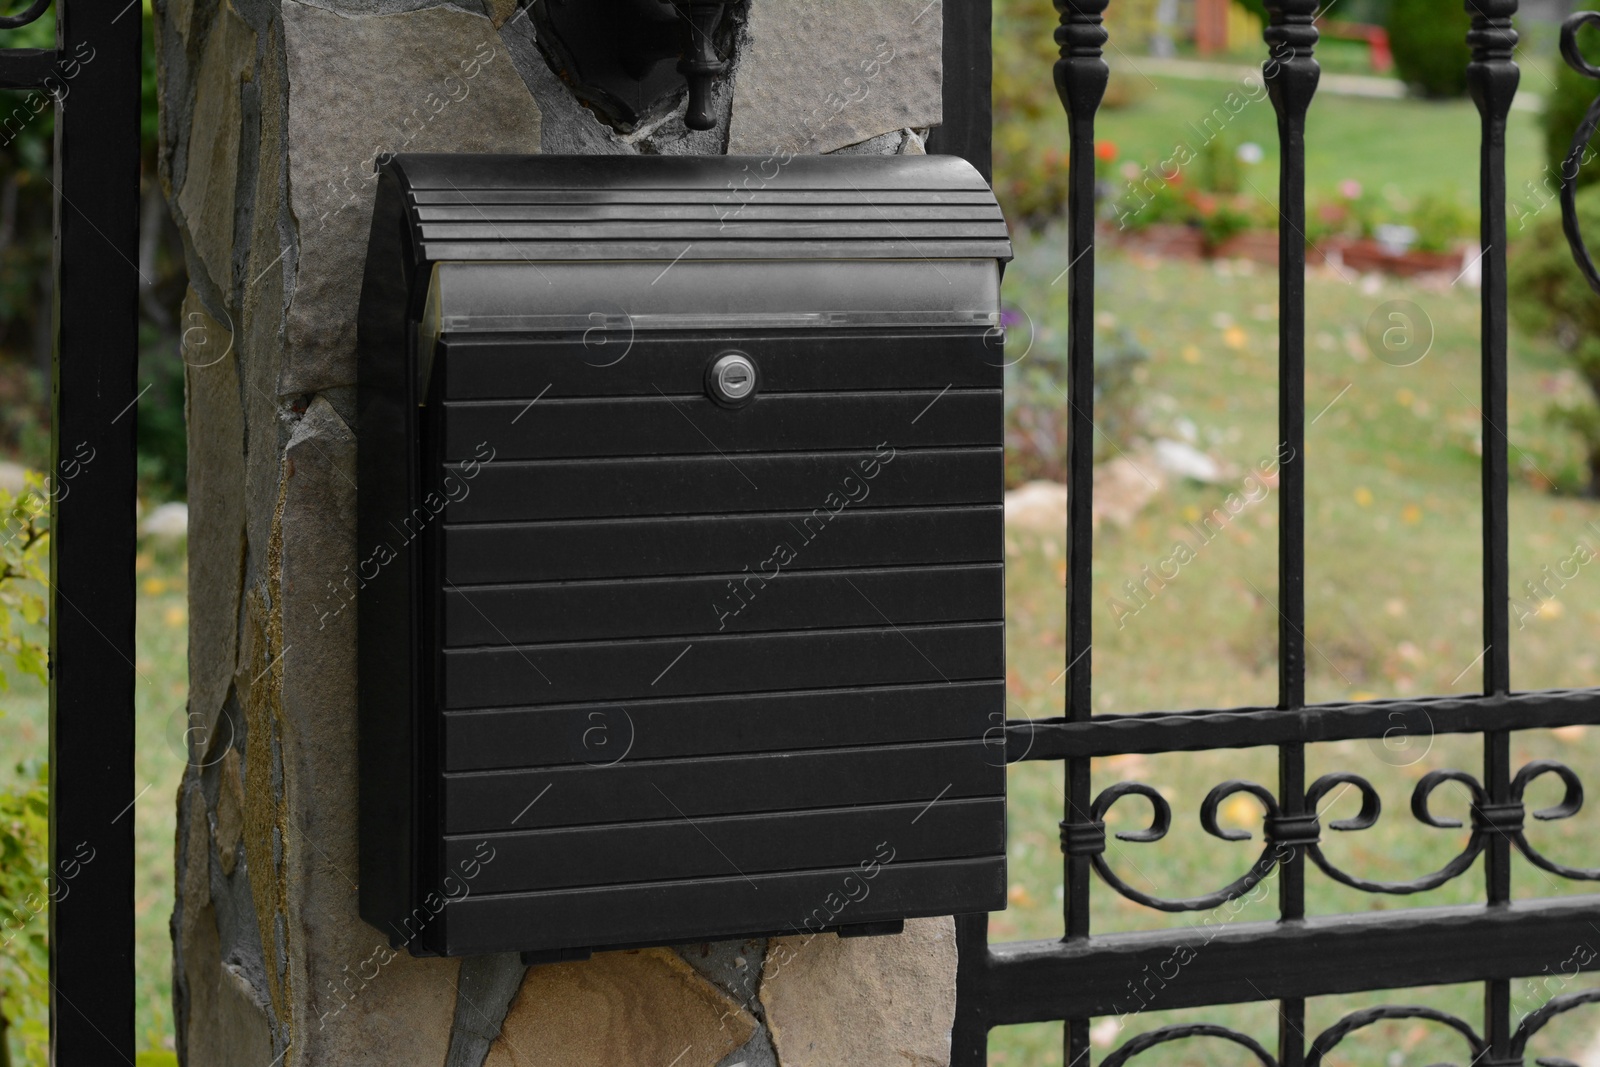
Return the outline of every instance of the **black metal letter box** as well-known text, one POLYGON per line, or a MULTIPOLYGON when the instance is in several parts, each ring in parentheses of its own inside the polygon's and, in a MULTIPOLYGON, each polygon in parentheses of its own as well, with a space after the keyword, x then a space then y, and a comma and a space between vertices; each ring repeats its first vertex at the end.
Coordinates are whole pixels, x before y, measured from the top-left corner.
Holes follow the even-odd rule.
POLYGON ((546 157, 407 155, 381 168, 359 319, 360 906, 364 918, 418 955, 523 951, 535 959, 577 958, 597 949, 812 931, 879 933, 910 917, 996 910, 1005 905, 1001 265, 1010 255, 1004 221, 983 178, 956 157, 546 157))

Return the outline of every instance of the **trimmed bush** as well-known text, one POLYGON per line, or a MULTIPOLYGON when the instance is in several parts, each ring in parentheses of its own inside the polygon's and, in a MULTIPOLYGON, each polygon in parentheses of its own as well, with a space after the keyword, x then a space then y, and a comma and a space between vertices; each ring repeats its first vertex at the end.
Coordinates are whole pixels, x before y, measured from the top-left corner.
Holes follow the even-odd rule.
MULTIPOLYGON (((1589 386, 1591 397, 1565 398, 1548 412, 1554 420, 1572 429, 1584 441, 1588 467, 1588 492, 1600 495, 1600 409, 1595 405, 1600 396, 1600 295, 1591 290, 1573 260, 1563 231, 1559 210, 1552 205, 1533 226, 1528 237, 1513 246, 1509 273, 1510 312, 1522 328, 1554 338, 1569 355, 1576 370, 1589 386)), ((1592 243, 1600 234, 1600 185, 1580 190, 1576 202, 1581 230, 1592 243)))
MULTIPOLYGON (((1545 93, 1545 104, 1539 120, 1545 137, 1547 161, 1544 185, 1547 196, 1559 192, 1563 164, 1570 147, 1571 140, 1592 102, 1600 92, 1600 82, 1585 77, 1567 66, 1564 60, 1558 58, 1554 89, 1545 93)), ((1600 160, 1593 140, 1588 160, 1579 169, 1578 182, 1581 187, 1600 181, 1600 160)), ((1575 10, 1593 10, 1600 6, 1593 0, 1575 5, 1575 10)), ((1594 37, 1593 33, 1580 35, 1580 41, 1594 37)), ((1595 50, 1591 47, 1585 51, 1592 55, 1595 50)))
POLYGON ((1398 75, 1414 91, 1428 98, 1447 98, 1463 96, 1466 91, 1466 68, 1471 56, 1466 40, 1470 19, 1461 0, 1394 0, 1388 21, 1388 33, 1398 75))

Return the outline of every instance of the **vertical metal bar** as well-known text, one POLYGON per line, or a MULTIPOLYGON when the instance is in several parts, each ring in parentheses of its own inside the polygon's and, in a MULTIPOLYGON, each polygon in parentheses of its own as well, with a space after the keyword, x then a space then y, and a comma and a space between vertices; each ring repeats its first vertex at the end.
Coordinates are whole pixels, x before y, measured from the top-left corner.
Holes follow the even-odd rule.
POLYGON ((63 55, 80 58, 92 48, 94 61, 81 63, 57 116, 55 151, 55 254, 53 470, 84 441, 94 452, 64 492, 52 493, 50 742, 51 870, 60 877, 72 860, 93 853, 50 908, 52 1062, 64 1065, 134 1061, 133 883, 134 631, 135 476, 141 7, 138 3, 58 1, 58 35, 63 55))
POLYGON ((987 1043, 989 1023, 987 980, 989 915, 980 913, 955 916, 958 962, 956 997, 956 1012, 952 1031, 950 1067, 985 1067, 987 1060, 987 1043))
MULTIPOLYGON (((1505 124, 1521 76, 1513 58, 1517 36, 1511 21, 1517 10, 1517 0, 1465 0, 1472 21, 1467 40, 1472 52, 1467 71, 1468 86, 1481 118, 1480 168, 1481 326, 1482 483, 1483 515, 1484 692, 1488 695, 1509 693, 1509 638, 1507 342, 1505 124)), ((1485 984, 1485 1034, 1491 1060, 1502 1064, 1510 1058, 1511 1024, 1509 982, 1492 979, 1485 984)), ((1484 738, 1484 782, 1491 804, 1510 803, 1510 755, 1508 731, 1487 731, 1484 738)), ((1490 906, 1507 904, 1511 898, 1510 841, 1504 834, 1490 833, 1486 853, 1486 889, 1490 906)))
MULTIPOLYGON (((992 182, 992 0, 965 0, 942 9, 944 69, 943 124, 932 131, 927 144, 930 153, 961 155, 992 182)), ((958 957, 956 1013, 952 1032, 951 1067, 985 1067, 989 1020, 986 980, 989 961, 988 914, 955 916, 958 957)))
MULTIPOLYGON (((1054 35, 1062 56, 1054 68, 1055 84, 1069 121, 1069 226, 1068 469, 1069 473, 1067 618, 1065 716, 1074 722, 1091 718, 1092 634, 1091 630, 1094 366, 1095 117, 1110 75, 1100 49, 1107 39, 1101 20, 1108 0, 1054 0, 1061 22, 1054 35)), ((1090 857, 1081 854, 1064 857, 1064 938, 1075 940, 1089 937, 1090 857)), ((1074 756, 1064 762, 1068 822, 1088 822, 1091 803, 1090 759, 1074 756)), ((1068 1067, 1087 1067, 1089 1060, 1088 1019, 1066 1019, 1063 1060, 1068 1067)))
MULTIPOLYGON (((930 132, 927 148, 931 154, 949 154, 963 157, 981 172, 986 180, 992 181, 992 0, 962 0, 943 5, 943 122, 930 132)), ((916 18, 933 17, 926 10, 916 18)))
POLYGON ((1467 71, 1469 89, 1481 117, 1480 174, 1480 242, 1482 266, 1481 307, 1481 388, 1483 451, 1482 463, 1485 669, 1484 691, 1487 696, 1509 692, 1508 466, 1506 353, 1507 345, 1505 124, 1521 75, 1512 55, 1518 37, 1511 24, 1518 0, 1466 0, 1473 17, 1468 39, 1473 55, 1467 71))
POLYGON ((1279 704, 1290 711, 1305 707, 1304 573, 1305 283, 1305 117, 1321 76, 1313 51, 1318 35, 1312 21, 1316 0, 1280 0, 1269 7, 1271 22, 1263 33, 1272 52, 1264 66, 1264 77, 1277 115, 1281 154, 1279 189, 1279 509, 1279 704))
MULTIPOLYGON (((1313 23, 1317 0, 1268 0, 1269 22, 1263 33, 1270 53, 1262 71, 1277 117, 1281 159, 1279 181, 1279 562, 1279 708, 1296 712, 1305 706, 1305 456, 1305 128, 1308 109, 1318 86, 1320 71, 1313 53, 1319 35, 1313 23)), ((1301 743, 1280 746, 1278 800, 1284 817, 1305 815, 1305 749, 1301 743)), ((1280 917, 1285 921, 1304 918, 1304 852, 1292 846, 1279 856, 1280 917)), ((1288 998, 1280 1003, 1279 1062, 1285 1067, 1299 1067, 1304 1061, 1304 1000, 1288 998)))

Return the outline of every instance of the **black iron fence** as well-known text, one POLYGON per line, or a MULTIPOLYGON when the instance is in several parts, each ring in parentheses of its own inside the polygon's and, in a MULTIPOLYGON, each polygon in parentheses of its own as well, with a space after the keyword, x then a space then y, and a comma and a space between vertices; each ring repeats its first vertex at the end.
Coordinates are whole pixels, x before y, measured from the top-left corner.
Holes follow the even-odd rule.
MULTIPOLYGON (((1307 706, 1305 699, 1305 139, 1307 110, 1318 86, 1316 0, 1270 0, 1263 76, 1277 115, 1282 160, 1279 189, 1279 473, 1278 705, 1266 707, 1095 715, 1091 711, 1091 497, 1094 423, 1095 123, 1110 72, 1102 57, 1104 0, 1057 0, 1061 57, 1054 71, 1070 130, 1069 547, 1065 715, 1007 723, 1011 759, 1061 761, 1068 809, 1062 822, 1065 936, 1061 940, 990 944, 986 915, 959 918, 960 967, 953 1064, 982 1065, 991 1027, 1063 1020, 1066 1063, 1089 1064, 1091 1018, 1115 1014, 1155 975, 1164 1009, 1276 1000, 1280 1014, 1275 1052, 1235 1029, 1200 1023, 1159 1027, 1125 1042, 1102 1061, 1116 1067, 1149 1047, 1200 1035, 1239 1044, 1267 1067, 1317 1065, 1347 1034, 1387 1018, 1427 1019, 1455 1029, 1478 1064, 1521 1065, 1529 1038, 1555 1016, 1600 998, 1600 990, 1562 994, 1514 1024, 1510 979, 1539 974, 1556 959, 1585 970, 1600 967, 1600 958, 1570 959, 1592 930, 1600 895, 1512 901, 1511 851, 1559 878, 1600 881, 1600 870, 1568 867, 1541 854, 1525 821, 1524 791, 1533 780, 1551 775, 1563 784, 1562 803, 1530 814, 1541 821, 1570 817, 1583 802, 1579 776, 1555 759, 1512 766, 1511 731, 1600 723, 1600 691, 1514 692, 1510 678, 1507 455, 1506 120, 1520 76, 1514 61, 1516 0, 1470 0, 1468 88, 1481 116, 1481 392, 1483 555, 1483 695, 1307 706), (1106 813, 1124 797, 1142 797, 1154 812, 1149 828, 1115 835, 1126 841, 1157 841, 1170 829, 1171 808, 1156 787, 1132 780, 1092 793, 1089 761, 1107 755, 1263 747, 1279 749, 1276 788, 1241 780, 1222 781, 1201 802, 1201 827, 1220 840, 1245 836, 1218 824, 1219 805, 1234 794, 1252 794, 1266 810, 1265 844, 1255 864, 1217 890, 1178 900, 1155 897, 1129 886, 1106 855, 1106 813), (1482 769, 1431 771, 1415 784, 1412 815, 1425 826, 1453 826, 1430 809, 1430 797, 1448 781, 1471 795, 1471 834, 1462 852, 1440 869, 1405 882, 1375 882, 1343 871, 1323 853, 1318 803, 1337 787, 1358 790, 1360 814, 1328 824, 1334 830, 1365 830, 1381 816, 1378 793, 1363 776, 1341 771, 1306 782, 1307 743, 1389 737, 1395 732, 1481 734, 1482 769), (1201 912, 1242 897, 1275 872, 1280 920, 1097 935, 1090 928, 1093 881, 1145 907, 1171 913, 1201 912), (1436 1009, 1399 1004, 1353 1012, 1319 1034, 1305 1032, 1307 997, 1481 980, 1485 992, 1482 1028, 1436 1009), (1307 873, 1373 894, 1406 895, 1467 875, 1483 856, 1483 904, 1307 916, 1307 873)), ((1589 14, 1567 25, 1563 51, 1585 72, 1571 36, 1589 14)), ((1600 117, 1594 108, 1573 149, 1582 152, 1600 117)))

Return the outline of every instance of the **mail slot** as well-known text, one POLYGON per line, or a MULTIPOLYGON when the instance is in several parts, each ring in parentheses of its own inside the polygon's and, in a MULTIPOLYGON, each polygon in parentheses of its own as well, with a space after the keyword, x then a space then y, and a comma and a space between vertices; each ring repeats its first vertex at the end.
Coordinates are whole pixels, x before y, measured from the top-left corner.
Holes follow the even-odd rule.
POLYGON ((363 918, 418 956, 521 952, 530 960, 578 959, 597 949, 807 932, 886 933, 913 917, 998 910, 1005 904, 1001 267, 1011 254, 1002 217, 983 178, 956 157, 560 157, 401 155, 382 166, 360 305, 358 403, 360 902, 363 918))

